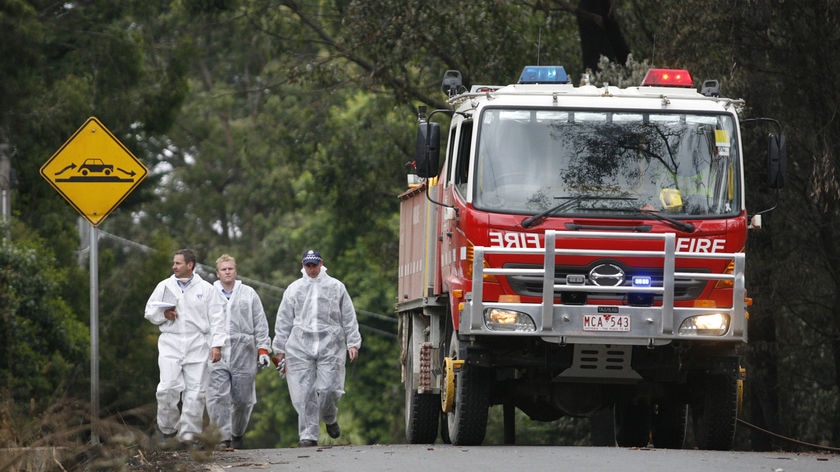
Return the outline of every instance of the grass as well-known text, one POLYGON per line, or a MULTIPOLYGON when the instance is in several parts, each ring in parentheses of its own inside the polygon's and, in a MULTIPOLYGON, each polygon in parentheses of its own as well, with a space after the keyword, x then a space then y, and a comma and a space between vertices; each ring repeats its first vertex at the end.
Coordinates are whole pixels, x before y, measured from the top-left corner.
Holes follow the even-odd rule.
POLYGON ((92 440, 89 403, 68 399, 63 399, 52 403, 42 411, 37 411, 34 402, 24 406, 16 405, 9 399, 0 403, 0 472, 105 471, 161 471, 192 472, 206 469, 205 464, 213 460, 213 448, 218 442, 218 432, 210 431, 199 437, 188 449, 177 443, 162 446, 154 428, 154 405, 148 405, 102 417, 97 423, 97 443, 92 440))

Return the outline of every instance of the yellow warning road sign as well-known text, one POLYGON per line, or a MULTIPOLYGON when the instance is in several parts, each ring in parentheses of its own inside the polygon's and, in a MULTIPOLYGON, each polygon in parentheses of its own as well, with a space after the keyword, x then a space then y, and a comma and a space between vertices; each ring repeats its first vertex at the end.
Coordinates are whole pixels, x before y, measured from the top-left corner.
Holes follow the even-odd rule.
POLYGON ((140 183, 149 174, 147 169, 96 117, 90 117, 40 169, 41 175, 85 218, 94 226, 98 226, 140 183))

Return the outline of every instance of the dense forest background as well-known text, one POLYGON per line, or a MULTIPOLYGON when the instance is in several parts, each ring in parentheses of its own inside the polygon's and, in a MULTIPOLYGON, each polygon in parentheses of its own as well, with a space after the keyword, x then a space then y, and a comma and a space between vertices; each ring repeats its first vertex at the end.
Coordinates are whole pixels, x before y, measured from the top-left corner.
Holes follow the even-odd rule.
MULTIPOLYGON (((398 238, 398 196, 406 187, 405 164, 412 159, 417 106, 444 107, 440 81, 446 69, 462 70, 466 83, 510 84, 527 63, 562 64, 575 80, 590 69, 595 80, 617 86, 637 85, 637 71, 650 65, 688 68, 696 80, 720 79, 724 96, 746 99, 745 117, 774 117, 783 124, 790 155, 785 189, 778 193, 767 191, 763 161, 748 160, 748 206, 752 211, 776 206, 748 242, 748 290, 755 302, 750 311, 750 343, 743 351, 747 377, 743 420, 805 443, 840 447, 840 188, 840 87, 840 3, 828 0, 625 1, 489 0, 456 3, 438 0, 102 0, 54 1, 0 0, 0 188, 6 210, 0 229, 0 447, 52 444, 89 435, 90 366, 88 225, 39 174, 39 169, 89 116, 96 116, 151 170, 147 179, 98 227, 100 396, 105 442, 119 426, 152 432, 157 368, 156 328, 143 319, 143 305, 156 282, 170 274, 172 251, 187 246, 198 251, 203 276, 212 280, 215 257, 226 252, 237 257, 240 276, 259 291, 271 326, 285 286, 298 277, 303 249, 319 247, 332 274, 345 282, 358 309, 364 342, 360 360, 348 368, 347 394, 341 404, 342 440, 358 444, 403 441, 403 400, 395 315, 398 238)), ((258 375, 258 403, 246 441, 250 447, 284 447, 297 443, 296 420, 284 382, 271 369, 258 375)), ((586 420, 534 423, 518 417, 518 442, 530 444, 588 444, 586 420)), ((741 426, 737 438, 739 449, 803 447, 741 426)), ((502 442, 500 412, 493 412, 487 443, 502 442)), ((763 137, 749 133, 750 146, 763 137)))

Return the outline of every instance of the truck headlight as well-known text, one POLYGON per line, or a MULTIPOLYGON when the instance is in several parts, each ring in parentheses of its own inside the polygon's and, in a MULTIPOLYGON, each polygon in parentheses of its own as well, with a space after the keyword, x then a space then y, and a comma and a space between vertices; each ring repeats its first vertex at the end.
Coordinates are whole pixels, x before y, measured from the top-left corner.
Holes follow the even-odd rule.
POLYGON ((497 308, 489 308, 484 311, 484 324, 488 329, 496 331, 519 331, 532 332, 536 330, 535 324, 532 318, 527 314, 519 311, 497 308))
POLYGON ((681 324, 679 330, 679 334, 686 335, 699 335, 722 336, 727 332, 730 319, 727 314, 717 313, 712 313, 690 317, 684 320, 681 324))

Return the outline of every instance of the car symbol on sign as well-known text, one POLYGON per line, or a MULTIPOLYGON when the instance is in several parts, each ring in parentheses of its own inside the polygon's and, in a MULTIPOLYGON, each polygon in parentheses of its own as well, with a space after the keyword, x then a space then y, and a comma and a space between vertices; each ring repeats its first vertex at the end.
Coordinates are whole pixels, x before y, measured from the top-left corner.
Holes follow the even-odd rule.
POLYGON ((94 173, 103 173, 106 175, 110 175, 113 170, 114 165, 106 164, 100 159, 90 158, 92 159, 86 159, 83 164, 79 167, 79 171, 84 175, 88 175, 89 172, 94 173))

